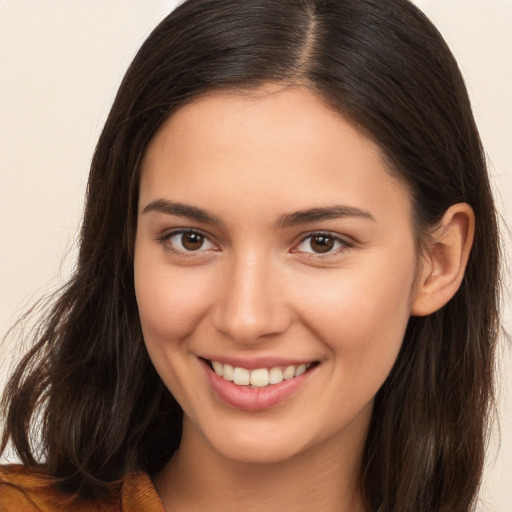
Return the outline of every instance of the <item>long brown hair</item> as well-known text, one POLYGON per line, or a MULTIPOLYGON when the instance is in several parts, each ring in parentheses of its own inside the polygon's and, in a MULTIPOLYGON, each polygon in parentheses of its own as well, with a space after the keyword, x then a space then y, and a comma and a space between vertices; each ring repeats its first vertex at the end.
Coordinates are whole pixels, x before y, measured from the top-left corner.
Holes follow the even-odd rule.
POLYGON ((154 474, 165 464, 180 443, 182 411, 158 377, 146 353, 139 322, 133 282, 133 255, 140 163, 149 142, 165 120, 181 105, 210 90, 251 88, 268 81, 307 86, 381 146, 391 170, 407 184, 413 199, 415 229, 419 247, 429 227, 435 225, 449 206, 459 202, 469 202, 476 214, 475 240, 463 282, 457 294, 444 308, 427 317, 410 319, 403 346, 391 373, 377 395, 361 468, 361 484, 370 511, 391 512, 473 511, 482 471, 489 412, 493 397, 493 364, 498 329, 499 253, 496 217, 482 149, 464 83, 452 54, 431 22, 407 0, 186 0, 150 34, 126 73, 97 146, 91 166, 77 269, 42 323, 35 344, 16 369, 2 399, 6 419, 2 450, 10 439, 23 463, 33 466, 42 458, 46 472, 58 478, 63 489, 89 497, 112 491, 125 473, 138 468, 154 474), (36 445, 30 437, 33 418, 40 419, 41 431, 36 445))

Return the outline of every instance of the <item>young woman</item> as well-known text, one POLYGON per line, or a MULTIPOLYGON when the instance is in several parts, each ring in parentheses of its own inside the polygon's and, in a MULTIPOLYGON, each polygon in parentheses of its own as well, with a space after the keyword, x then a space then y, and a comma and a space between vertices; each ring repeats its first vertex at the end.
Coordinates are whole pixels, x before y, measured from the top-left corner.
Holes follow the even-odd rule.
POLYGON ((10 439, 25 466, 4 467, 0 472, 1 510, 266 510, 420 512, 473 510, 482 470, 489 408, 492 402, 494 353, 498 328, 498 242, 495 213, 482 151, 462 77, 442 37, 422 13, 405 0, 246 0, 188 0, 168 16, 147 39, 124 78, 92 161, 77 270, 45 320, 33 348, 20 363, 6 390, 3 448, 10 439), (32 439, 33 421, 41 421, 40 437, 32 439))

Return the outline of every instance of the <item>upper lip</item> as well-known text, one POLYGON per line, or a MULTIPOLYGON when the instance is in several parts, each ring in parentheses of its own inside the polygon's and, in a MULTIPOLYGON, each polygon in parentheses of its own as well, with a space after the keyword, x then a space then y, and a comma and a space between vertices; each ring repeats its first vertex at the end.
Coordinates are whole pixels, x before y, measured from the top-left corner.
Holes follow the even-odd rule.
POLYGON ((224 364, 229 364, 234 367, 239 367, 251 370, 262 368, 282 367, 293 366, 298 366, 302 364, 307 364, 315 362, 317 361, 314 359, 294 359, 275 356, 253 356, 255 357, 229 356, 203 355, 199 357, 209 361, 215 361, 224 364))

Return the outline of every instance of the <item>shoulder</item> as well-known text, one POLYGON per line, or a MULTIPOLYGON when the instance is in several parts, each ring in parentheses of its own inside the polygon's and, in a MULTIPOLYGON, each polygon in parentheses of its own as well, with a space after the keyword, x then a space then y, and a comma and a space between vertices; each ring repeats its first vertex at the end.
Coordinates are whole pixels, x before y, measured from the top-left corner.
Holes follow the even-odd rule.
POLYGON ((95 500, 83 500, 74 495, 67 494, 58 489, 54 479, 36 468, 30 468, 20 465, 0 466, 0 511, 5 512, 62 512, 72 510, 76 512, 165 512, 163 507, 149 476, 143 473, 134 473, 127 476, 118 495, 111 498, 95 500))
POLYGON ((109 512, 122 511, 113 500, 89 501, 80 500, 77 496, 65 493, 58 488, 55 479, 45 473, 42 468, 28 468, 22 465, 0 466, 0 511, 5 512, 62 512, 72 510, 77 512, 88 511, 109 512))
POLYGON ((8 512, 22 510, 27 512, 48 510, 45 504, 46 498, 52 494, 52 485, 50 479, 43 474, 36 471, 32 471, 25 467, 20 465, 10 465, 8 466, 0 466, 0 510, 8 512))

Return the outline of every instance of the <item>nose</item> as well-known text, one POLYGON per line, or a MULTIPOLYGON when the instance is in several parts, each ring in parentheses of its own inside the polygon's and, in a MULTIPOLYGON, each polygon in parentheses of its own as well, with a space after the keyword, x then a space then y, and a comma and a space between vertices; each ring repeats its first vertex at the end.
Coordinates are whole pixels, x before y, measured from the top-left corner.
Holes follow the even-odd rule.
POLYGON ((285 287, 278 268, 266 255, 246 255, 233 261, 226 273, 226 280, 213 309, 212 319, 215 329, 239 343, 250 344, 266 339, 270 336, 283 333, 288 327, 292 319, 290 308, 285 299, 285 287))

